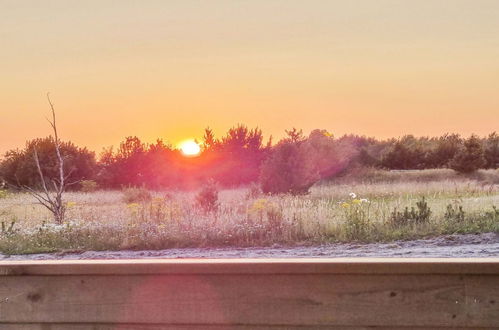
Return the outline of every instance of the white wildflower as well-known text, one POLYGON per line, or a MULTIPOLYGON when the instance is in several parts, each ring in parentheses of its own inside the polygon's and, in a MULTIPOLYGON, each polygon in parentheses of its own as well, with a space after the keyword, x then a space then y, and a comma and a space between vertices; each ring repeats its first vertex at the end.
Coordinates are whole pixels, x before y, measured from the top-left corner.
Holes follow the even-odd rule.
POLYGON ((349 196, 353 199, 354 199, 358 196, 353 192, 352 192, 348 194, 350 195, 349 196))

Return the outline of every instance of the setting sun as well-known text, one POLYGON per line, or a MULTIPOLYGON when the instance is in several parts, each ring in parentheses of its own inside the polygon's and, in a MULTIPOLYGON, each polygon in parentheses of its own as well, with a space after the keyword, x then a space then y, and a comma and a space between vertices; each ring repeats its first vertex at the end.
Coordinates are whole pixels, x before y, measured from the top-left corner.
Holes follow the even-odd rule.
POLYGON ((195 156, 199 154, 200 152, 200 148, 199 144, 192 140, 188 140, 183 142, 182 142, 179 146, 182 152, 185 156, 195 156))

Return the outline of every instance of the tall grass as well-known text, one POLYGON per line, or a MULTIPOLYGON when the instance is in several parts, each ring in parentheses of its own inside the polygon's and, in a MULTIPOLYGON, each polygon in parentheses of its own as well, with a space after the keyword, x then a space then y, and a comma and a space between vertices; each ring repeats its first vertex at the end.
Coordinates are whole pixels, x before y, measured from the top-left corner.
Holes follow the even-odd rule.
MULTIPOLYGON (((310 194, 301 196, 282 195, 276 196, 263 195, 254 187, 219 191, 217 208, 208 212, 199 205, 196 192, 169 191, 165 192, 148 192, 148 198, 130 199, 130 191, 99 191, 88 193, 66 193, 67 223, 60 225, 52 224, 52 216, 26 194, 9 194, 0 199, 0 221, 5 229, 0 232, 0 252, 12 254, 55 251, 67 249, 89 250, 154 249, 174 247, 229 246, 261 246, 275 244, 316 244, 336 241, 387 241, 399 239, 410 239, 443 234, 499 231, 499 213, 495 207, 499 206, 499 186, 468 178, 450 179, 444 174, 441 181, 437 179, 426 181, 400 178, 392 181, 371 183, 359 180, 320 184, 312 188, 310 194), (405 209, 417 208, 423 197, 430 211, 425 221, 398 220, 395 224, 393 217, 397 210, 403 215, 405 209)), ((431 174, 416 174, 426 177, 431 174)))
POLYGON ((347 183, 358 182, 371 184, 376 183, 392 183, 401 182, 405 183, 414 182, 436 182, 447 181, 451 182, 468 181, 475 181, 484 184, 499 184, 499 169, 490 169, 486 170, 482 169, 470 174, 461 174, 451 169, 437 169, 415 170, 393 170, 389 171, 373 168, 360 167, 351 169, 340 176, 333 179, 332 182, 339 183, 347 183))

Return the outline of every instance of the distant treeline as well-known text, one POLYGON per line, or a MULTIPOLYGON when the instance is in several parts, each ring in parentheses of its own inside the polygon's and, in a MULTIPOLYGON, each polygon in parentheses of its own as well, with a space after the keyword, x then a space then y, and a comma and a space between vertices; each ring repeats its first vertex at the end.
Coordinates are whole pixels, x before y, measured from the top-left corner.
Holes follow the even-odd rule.
MULTIPOLYGON (((152 144, 143 143, 138 137, 128 137, 115 149, 105 149, 97 158, 94 152, 79 147, 70 142, 62 142, 61 148, 64 159, 65 174, 77 190, 80 180, 93 180, 102 188, 114 189, 126 186, 142 186, 152 189, 176 188, 183 189, 195 187, 212 179, 225 188, 259 182, 263 191, 273 193, 286 192, 299 193, 307 191, 310 186, 319 180, 332 177, 350 168, 362 166, 400 170, 438 168, 452 168, 459 172, 470 173, 481 168, 497 168, 499 164, 499 135, 495 132, 485 137, 472 136, 465 139, 457 134, 448 134, 438 137, 416 137, 408 135, 398 139, 379 140, 374 138, 354 135, 335 137, 324 130, 314 130, 307 137, 298 129, 286 130, 286 137, 274 144, 270 139, 265 142, 261 129, 250 129, 242 124, 231 128, 222 138, 216 138, 208 127, 201 142, 202 152, 198 157, 185 157, 179 150, 160 140, 152 144)), ((36 187, 40 185, 40 177, 33 157, 35 149, 39 157, 42 171, 47 178, 57 178, 56 158, 53 138, 47 137, 26 142, 25 148, 8 151, 0 163, 0 177, 7 185, 36 187)))

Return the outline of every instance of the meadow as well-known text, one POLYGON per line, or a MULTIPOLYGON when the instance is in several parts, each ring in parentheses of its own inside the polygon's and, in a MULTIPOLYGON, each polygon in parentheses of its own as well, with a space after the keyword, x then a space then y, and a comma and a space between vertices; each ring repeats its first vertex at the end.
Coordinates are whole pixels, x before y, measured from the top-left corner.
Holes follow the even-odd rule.
POLYGON ((472 176, 464 176, 447 169, 433 170, 393 171, 372 170, 356 173, 314 185, 309 194, 299 195, 282 194, 276 195, 264 195, 256 185, 213 192, 219 199, 208 201, 199 200, 200 191, 148 191, 140 188, 108 191, 100 190, 89 192, 67 192, 64 197, 67 208, 66 221, 59 225, 54 223, 52 215, 26 193, 0 192, 0 253, 15 254, 76 250, 163 249, 173 247, 209 247, 228 246, 237 247, 256 246, 321 244, 331 242, 381 242, 412 239, 457 233, 499 232, 499 170, 480 170, 472 176))

